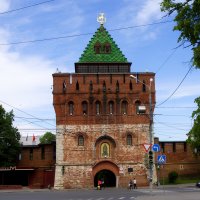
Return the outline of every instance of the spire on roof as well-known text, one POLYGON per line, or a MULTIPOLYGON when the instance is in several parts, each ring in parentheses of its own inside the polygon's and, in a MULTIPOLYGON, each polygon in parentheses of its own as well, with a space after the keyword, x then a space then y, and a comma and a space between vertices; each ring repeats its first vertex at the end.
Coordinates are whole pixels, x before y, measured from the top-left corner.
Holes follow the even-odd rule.
POLYGON ((101 23, 99 24, 102 25, 106 22, 105 14, 103 13, 99 13, 99 14, 97 18, 97 22, 101 23))

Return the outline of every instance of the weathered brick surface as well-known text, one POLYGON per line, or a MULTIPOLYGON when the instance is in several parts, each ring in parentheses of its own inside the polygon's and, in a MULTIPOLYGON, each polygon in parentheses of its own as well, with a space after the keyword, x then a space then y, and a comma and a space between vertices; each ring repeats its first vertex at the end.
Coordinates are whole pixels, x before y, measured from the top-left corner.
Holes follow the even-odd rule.
MULTIPOLYGON (((197 155, 195 155, 191 147, 186 142, 174 141, 167 141, 159 142, 157 138, 155 143, 159 143, 162 148, 162 153, 166 155, 167 161, 165 165, 161 166, 160 170, 156 170, 158 171, 158 176, 167 178, 170 172, 175 171, 179 174, 179 176, 199 177, 200 171, 200 157, 197 155)), ((157 162, 156 158, 159 153, 155 153, 155 162, 157 162)))
MULTIPOLYGON (((102 170, 108 170, 115 174, 117 187, 127 187, 130 178, 136 177, 138 181, 138 185, 146 185, 147 181, 148 171, 145 166, 144 162, 145 152, 143 146, 144 143, 149 143, 149 126, 150 122, 149 113, 149 92, 150 78, 154 77, 154 73, 138 73, 140 83, 130 79, 130 74, 81 74, 57 73, 53 75, 53 103, 56 114, 57 132, 57 157, 56 164, 55 189, 68 188, 82 188, 93 187, 95 175, 102 170), (140 101, 142 105, 146 106, 146 114, 137 114, 135 101, 140 101), (101 152, 101 143, 108 143, 110 154, 106 157, 102 157, 101 152), (78 146, 78 140, 79 135, 84 136, 84 146, 78 146), (87 102, 88 108, 87 114, 83 114, 82 102, 87 102), (122 112, 122 101, 127 101, 127 114, 122 112), (69 108, 69 101, 74 103, 74 112, 70 115, 69 108), (112 115, 109 111, 109 103, 111 100, 114 104, 114 109, 112 115), (96 114, 96 102, 100 101, 100 115, 96 114), (127 136, 129 133, 132 137, 132 145, 127 145, 127 136), (147 86, 144 92, 141 82, 144 81, 147 86), (128 168, 133 168, 133 172, 128 173, 128 168), (65 82, 65 88, 62 87, 65 82), (118 82, 119 88, 117 87, 118 82)), ((151 89, 152 109, 154 109, 155 99, 155 86, 153 81, 151 89)))
POLYGON ((22 147, 21 156, 21 160, 18 161, 16 165, 17 169, 25 169, 24 174, 24 176, 28 176, 28 186, 32 188, 42 188, 47 187, 50 183, 52 187, 54 184, 55 164, 55 158, 54 153, 55 144, 45 144, 45 145, 25 146, 22 147), (45 150, 45 155, 44 159, 42 159, 41 154, 41 152, 42 146, 45 150), (30 157, 30 149, 34 150, 33 151, 33 157, 31 161, 30 157), (33 169, 31 170, 29 172, 29 169, 33 169), (25 170, 28 169, 28 171, 25 170))
MULTIPOLYGON (((119 177, 119 187, 126 187, 129 179, 134 176, 138 179, 138 184, 143 185, 147 184, 147 170, 144 164, 144 158, 145 152, 142 144, 148 142, 149 136, 149 128, 148 124, 138 125, 118 124, 120 125, 113 124, 111 125, 85 125, 79 126, 71 125, 63 126, 64 133, 57 134, 57 137, 62 139, 57 140, 57 149, 63 149, 63 152, 57 153, 57 163, 55 188, 74 188, 93 187, 94 183, 94 177, 97 172, 103 169, 114 171, 113 167, 109 167, 113 162, 118 170, 114 174, 119 177), (100 156, 100 144, 104 142, 110 143, 110 156, 106 158, 100 156), (133 146, 126 145, 126 138, 127 132, 133 136, 133 146), (85 140, 84 146, 78 146, 78 136, 81 132, 84 136, 85 140), (115 141, 115 145, 110 139, 103 139, 97 142, 97 139, 108 134, 115 141), (98 163, 103 163, 96 172, 94 166, 98 163), (65 171, 62 176, 62 166, 65 166, 65 171), (128 168, 133 168, 133 172, 128 173, 128 168), (107 165, 105 165, 105 161, 107 161, 107 165)), ((59 126, 60 130, 61 126, 59 126)))
MULTIPOLYGON (((130 79, 130 74, 113 74, 111 79, 109 74, 99 74, 99 80, 97 84, 97 79, 96 74, 88 74, 84 75, 80 74, 71 74, 59 73, 57 74, 53 74, 53 101, 54 107, 56 114, 56 121, 57 125, 72 124, 80 125, 85 124, 143 124, 149 124, 149 117, 146 115, 136 115, 136 108, 135 103, 138 99, 141 103, 141 105, 145 105, 147 109, 146 113, 149 113, 149 90, 146 86, 146 92, 142 92, 142 85, 140 82, 136 83, 136 81, 130 79), (121 108, 122 100, 126 100, 128 104, 127 114, 123 115, 121 108), (82 106, 82 101, 86 101, 88 104, 88 114, 83 116, 82 106), (101 111, 100 115, 96 115, 95 109, 95 105, 96 101, 101 101, 101 111), (114 112, 111 116, 109 113, 108 101, 114 101, 114 112), (70 116, 68 103, 71 101, 75 102, 74 103, 74 114, 70 116), (118 80, 119 86, 119 93, 116 92, 116 84, 118 80), (107 92, 103 93, 103 85, 104 81, 106 85, 106 91, 107 92), (66 89, 63 93, 63 84, 64 80, 66 83, 66 89), (92 92, 90 92, 90 80, 93 84, 93 88, 92 92), (77 81, 79 84, 79 90, 76 90, 76 85, 77 81), (132 82, 132 91, 130 88, 130 81, 132 82), (83 80, 85 75, 85 83, 83 80), (71 78, 71 84, 70 81, 70 76, 71 78)), ((151 73, 143 73, 139 77, 142 83, 143 79, 148 86, 150 84, 149 79, 155 76, 151 73)), ((152 108, 154 108, 155 100, 155 87, 153 82, 151 90, 152 102, 152 108)))
POLYGON ((55 162, 55 160, 53 156, 53 148, 54 148, 52 144, 46 144, 45 146, 44 144, 45 154, 45 159, 42 159, 41 156, 41 146, 24 146, 21 153, 21 160, 18 161, 17 166, 21 167, 22 168, 32 168, 39 167, 54 166, 55 162), (33 158, 31 161, 30 158, 30 149, 33 149, 33 158))

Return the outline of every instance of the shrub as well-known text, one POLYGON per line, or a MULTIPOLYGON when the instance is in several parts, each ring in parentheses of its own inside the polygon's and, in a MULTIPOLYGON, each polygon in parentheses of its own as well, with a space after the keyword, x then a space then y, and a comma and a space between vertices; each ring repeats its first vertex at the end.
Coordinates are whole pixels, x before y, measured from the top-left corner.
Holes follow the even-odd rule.
POLYGON ((168 176, 169 183, 175 183, 178 177, 178 173, 174 171, 173 171, 169 173, 168 176))

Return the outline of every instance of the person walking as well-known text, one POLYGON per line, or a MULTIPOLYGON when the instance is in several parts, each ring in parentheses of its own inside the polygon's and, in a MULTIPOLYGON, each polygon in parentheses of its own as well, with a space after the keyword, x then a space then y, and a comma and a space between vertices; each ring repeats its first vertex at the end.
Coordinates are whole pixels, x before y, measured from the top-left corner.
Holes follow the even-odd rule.
POLYGON ((137 182, 135 178, 133 180, 133 185, 134 189, 137 189, 137 182))
POLYGON ((133 189, 133 182, 130 178, 129 185, 129 190, 133 189))
POLYGON ((102 184, 101 180, 98 180, 98 183, 97 190, 101 190, 101 184, 102 184))

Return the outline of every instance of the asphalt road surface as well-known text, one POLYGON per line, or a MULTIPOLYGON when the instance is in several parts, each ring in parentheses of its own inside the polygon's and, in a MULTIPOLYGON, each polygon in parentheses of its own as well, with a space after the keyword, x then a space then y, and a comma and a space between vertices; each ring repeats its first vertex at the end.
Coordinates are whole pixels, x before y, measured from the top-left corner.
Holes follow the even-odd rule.
POLYGON ((64 190, 60 191, 54 190, 0 190, 0 200, 200 200, 200 188, 190 187, 180 187, 176 186, 178 187, 158 188, 150 190, 149 188, 145 188, 133 190, 130 191, 125 189, 109 188, 104 189, 106 190, 64 190))

